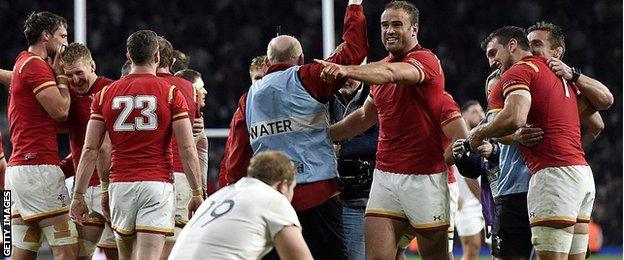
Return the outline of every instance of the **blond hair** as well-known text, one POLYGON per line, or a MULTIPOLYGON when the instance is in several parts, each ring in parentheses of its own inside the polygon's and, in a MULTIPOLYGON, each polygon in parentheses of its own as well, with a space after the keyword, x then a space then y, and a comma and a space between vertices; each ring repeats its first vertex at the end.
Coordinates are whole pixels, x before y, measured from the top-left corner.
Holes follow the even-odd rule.
POLYGON ((273 185, 278 182, 286 179, 290 185, 295 178, 295 167, 293 163, 284 153, 276 151, 264 151, 257 154, 251 159, 247 172, 248 177, 252 177, 260 180, 269 185, 273 185))
POLYGON ((90 52, 88 48, 84 45, 76 42, 69 44, 61 55, 61 60, 62 64, 72 64, 75 62, 80 60, 89 62, 93 60, 90 52))

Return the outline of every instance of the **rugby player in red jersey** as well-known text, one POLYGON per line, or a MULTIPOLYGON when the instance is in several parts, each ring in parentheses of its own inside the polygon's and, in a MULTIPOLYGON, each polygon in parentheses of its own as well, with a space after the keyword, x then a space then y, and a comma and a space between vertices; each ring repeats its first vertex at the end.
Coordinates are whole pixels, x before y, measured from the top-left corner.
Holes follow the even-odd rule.
MULTIPOLYGON (((90 116, 90 107, 95 94, 114 81, 95 73, 96 65, 88 48, 80 43, 72 43, 66 48, 61 57, 62 65, 66 75, 70 80, 70 91, 71 101, 69 115, 66 125, 69 131, 72 164, 77 168, 84 143, 87 126, 90 116)), ((80 251, 78 256, 82 259, 91 259, 96 246, 102 248, 109 259, 116 259, 117 253, 114 235, 110 227, 110 223, 106 223, 102 209, 101 188, 98 174, 92 174, 85 196, 85 200, 90 211, 89 218, 84 225, 77 226, 79 237, 80 251)), ((110 140, 105 140, 99 150, 96 168, 96 172, 107 171, 110 165, 110 140)))
MULTIPOLYGON (((105 133, 109 133, 112 146, 110 176, 106 176, 106 172, 100 172, 100 179, 102 183, 103 198, 110 196, 110 215, 111 227, 115 230, 120 258, 131 259, 134 246, 137 259, 160 259, 166 236, 173 235, 175 201, 172 170, 171 136, 175 134, 187 179, 192 190, 192 197, 188 206, 189 216, 201 203, 203 194, 199 177, 199 165, 186 103, 182 94, 175 86, 155 75, 159 59, 157 36, 153 31, 144 30, 133 33, 126 42, 127 56, 132 63, 132 69, 129 75, 104 88, 96 94, 91 107, 91 118, 88 125, 85 143, 76 175, 76 183, 71 208, 71 217, 79 223, 86 221, 88 212, 84 199, 84 195, 95 166, 98 150, 105 133), (110 179, 110 195, 107 188, 110 179)), ((105 206, 104 213, 108 213, 105 206)))
POLYGON ((59 162, 55 124, 67 120, 70 103, 68 88, 69 81, 60 65, 60 57, 62 50, 67 44, 67 24, 64 18, 49 12, 31 13, 25 22, 24 31, 29 49, 20 53, 16 60, 12 76, 8 112, 11 142, 13 147, 6 174, 6 189, 12 190, 13 259, 35 259, 44 235, 51 246, 56 259, 75 259, 78 253, 76 225, 69 220, 67 213, 69 204, 69 196, 61 169, 57 166, 59 162))
POLYGON ((585 160, 580 138, 580 122, 577 104, 577 92, 551 71, 545 58, 532 56, 527 36, 522 28, 507 26, 495 30, 485 39, 482 45, 490 64, 497 66, 503 74, 500 81, 492 90, 488 99, 490 109, 501 109, 492 122, 478 126, 471 131, 468 140, 473 151, 487 138, 507 136, 527 124, 541 128, 544 133, 543 137, 534 147, 519 146, 529 169, 533 175, 530 181, 527 197, 527 203, 533 243, 538 259, 584 259, 586 253, 577 253, 571 249, 587 247, 587 239, 573 233, 586 227, 593 205, 595 194, 595 188, 592 171, 585 160))
POLYGON ((397 238, 407 230, 411 224, 416 230, 420 253, 423 258, 447 259, 447 232, 449 225, 449 194, 447 182, 447 166, 445 162, 443 143, 444 134, 441 130, 440 111, 443 107, 444 89, 444 76, 440 62, 434 54, 420 45, 417 38, 419 13, 414 5, 405 1, 394 1, 387 4, 381 18, 381 39, 390 55, 382 61, 359 66, 346 66, 320 61, 324 66, 323 75, 329 80, 346 77, 372 84, 371 97, 359 110, 351 114, 347 118, 331 127, 332 140, 341 140, 362 132, 376 122, 380 122, 380 130, 376 168, 365 220, 366 257, 387 259, 394 258, 397 251, 397 238))
MULTIPOLYGON (((176 139, 172 137, 171 144, 173 155, 173 163, 175 194, 175 222, 174 235, 167 237, 163 250, 162 259, 167 259, 181 230, 185 226, 189 219, 186 209, 191 197, 191 189, 186 179, 182 163, 180 154, 176 148, 177 144, 176 139)), ((162 78, 176 87, 183 96, 189 109, 188 118, 192 124, 195 119, 201 117, 201 113, 196 100, 196 91, 191 82, 183 78, 176 76, 171 73, 171 67, 174 61, 173 51, 174 51, 172 44, 163 37, 159 36, 158 40, 160 59, 156 73, 157 76, 162 78)), ((202 171, 201 175, 207 174, 202 171)))

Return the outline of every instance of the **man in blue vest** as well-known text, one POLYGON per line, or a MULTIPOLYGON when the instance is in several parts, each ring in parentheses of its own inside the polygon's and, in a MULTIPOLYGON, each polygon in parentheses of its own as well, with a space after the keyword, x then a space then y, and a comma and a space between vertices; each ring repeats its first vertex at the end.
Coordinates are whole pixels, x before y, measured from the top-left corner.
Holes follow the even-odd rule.
MULTIPOLYGON (((251 86, 247 95, 241 98, 239 105, 243 116, 237 121, 244 121, 247 127, 247 133, 236 133, 232 136, 234 143, 245 144, 239 140, 248 139, 254 154, 267 150, 283 151, 295 164, 298 172, 297 184, 292 202, 303 228, 303 235, 315 259, 346 259, 347 254, 344 240, 338 184, 336 160, 328 128, 328 102, 336 91, 344 85, 345 79, 326 82, 321 77, 322 65, 317 63, 303 64, 303 53, 301 45, 297 39, 291 36, 282 35, 272 39, 267 48, 267 66, 266 75, 251 86)), ((368 49, 365 18, 360 0, 350 0, 345 14, 344 23, 343 44, 326 60, 341 64, 360 64, 365 57, 368 49)))

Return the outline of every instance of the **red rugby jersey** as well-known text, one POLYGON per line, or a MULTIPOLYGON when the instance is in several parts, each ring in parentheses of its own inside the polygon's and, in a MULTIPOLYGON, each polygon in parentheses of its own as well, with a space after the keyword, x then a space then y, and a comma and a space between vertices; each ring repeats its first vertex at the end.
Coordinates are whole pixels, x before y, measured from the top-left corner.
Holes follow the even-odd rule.
POLYGON ((96 94, 91 107, 92 111, 91 119, 103 121, 111 140, 112 147, 110 177, 111 182, 157 181, 166 182, 173 182, 172 151, 171 152, 172 121, 188 118, 188 108, 181 92, 173 85, 159 77, 149 74, 130 74, 106 87, 96 94))
MULTIPOLYGON (((78 166, 84 143, 87 126, 90 116, 90 107, 96 93, 100 91, 106 86, 112 83, 114 80, 104 77, 98 77, 87 93, 83 94, 78 93, 73 86, 70 86, 69 90, 71 98, 71 103, 67 125, 70 137, 70 147, 72 155, 72 161, 75 170, 78 166)), ((97 186, 100 182, 97 172, 95 170, 89 182, 89 186, 97 186)))
POLYGON ((444 135, 441 129, 441 118, 445 96, 444 87, 444 76, 440 62, 432 52, 418 45, 404 55, 396 57, 389 55, 382 62, 406 62, 416 67, 422 75, 422 82, 411 86, 390 83, 372 86, 371 95, 377 108, 379 123, 379 138, 376 167, 383 171, 406 174, 435 174, 446 170, 443 154, 443 141, 444 135))
POLYGON ((47 88, 56 86, 55 77, 51 68, 42 58, 28 51, 22 51, 16 60, 12 75, 8 112, 10 135, 10 140, 13 146, 11 157, 8 163, 9 166, 30 165, 58 165, 59 161, 55 123, 36 98, 36 94, 47 88))
POLYGON ((504 100, 511 92, 522 89, 530 91, 532 100, 526 124, 541 128, 544 132, 543 139, 536 145, 532 147, 519 146, 529 169, 533 173, 547 167, 558 167, 576 165, 587 165, 581 144, 580 123, 577 102, 577 94, 575 88, 567 83, 564 87, 562 79, 558 77, 551 71, 543 57, 529 56, 515 64, 503 74, 501 80, 492 90, 489 97, 490 110, 502 109, 504 105, 504 100))
MULTIPOLYGON (((161 77, 171 84, 176 86, 176 87, 184 97, 186 102, 189 109, 189 119, 192 125, 195 118, 200 117, 200 109, 196 100, 196 91, 191 82, 183 78, 166 73, 157 73, 157 76, 161 77)), ((184 173, 184 171, 176 139, 173 137, 171 143, 173 155, 173 171, 175 172, 184 173)))

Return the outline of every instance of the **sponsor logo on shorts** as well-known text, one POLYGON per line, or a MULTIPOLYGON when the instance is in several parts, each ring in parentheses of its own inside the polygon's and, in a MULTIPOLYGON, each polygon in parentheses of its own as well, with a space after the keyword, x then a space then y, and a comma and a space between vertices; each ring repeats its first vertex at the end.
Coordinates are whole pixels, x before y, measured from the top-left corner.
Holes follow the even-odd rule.
POLYGON ((536 214, 534 213, 536 212, 530 212, 529 215, 530 218, 534 218, 536 214))
POLYGON ((441 221, 441 215, 435 215, 437 216, 433 216, 433 220, 436 221, 441 221))
POLYGON ((3 190, 2 217, 2 224, 3 246, 3 257, 10 257, 12 252, 12 244, 11 221, 11 190, 3 190))

